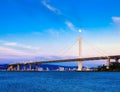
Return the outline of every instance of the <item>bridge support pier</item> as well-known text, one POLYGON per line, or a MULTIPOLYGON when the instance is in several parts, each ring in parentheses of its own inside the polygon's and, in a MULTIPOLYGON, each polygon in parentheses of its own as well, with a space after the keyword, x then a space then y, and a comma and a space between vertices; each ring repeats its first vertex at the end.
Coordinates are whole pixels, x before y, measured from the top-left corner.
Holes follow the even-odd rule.
POLYGON ((17 71, 20 71, 20 64, 18 64, 17 67, 17 71))
POLYGON ((107 67, 105 68, 109 69, 110 65, 110 57, 108 57, 107 62, 107 67))
POLYGON ((38 71, 38 64, 36 64, 36 71, 38 71))
POLYGON ((15 65, 14 67, 13 65, 13 70, 16 71, 17 69, 17 65, 15 65))
POLYGON ((82 71, 82 61, 78 61, 78 71, 82 71))
POLYGON ((7 71, 13 71, 13 66, 11 64, 9 67, 8 65, 7 71))
POLYGON ((116 57, 115 62, 119 62, 119 58, 117 58, 116 57))
POLYGON ((32 64, 29 64, 29 71, 33 70, 32 69, 32 64))
POLYGON ((23 71, 26 71, 26 64, 24 64, 23 69, 23 71))

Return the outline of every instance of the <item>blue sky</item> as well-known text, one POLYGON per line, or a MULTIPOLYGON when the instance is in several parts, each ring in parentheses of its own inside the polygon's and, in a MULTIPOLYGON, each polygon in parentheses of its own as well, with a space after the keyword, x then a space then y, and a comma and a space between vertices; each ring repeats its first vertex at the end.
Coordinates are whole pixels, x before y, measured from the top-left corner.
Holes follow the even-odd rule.
MULTIPOLYGON (((66 57, 74 57, 76 56, 78 51, 77 48, 77 44, 65 55, 61 53, 61 54, 58 53, 61 49, 67 46, 69 47, 70 44, 77 39, 80 34, 84 41, 85 40, 96 47, 102 49, 102 51, 105 51, 104 55, 111 55, 120 54, 120 48, 119 50, 120 44, 120 11, 120 5, 119 7, 120 1, 118 0, 65 0, 1 0, 0 3, 0 57, 0 63, 7 63, 18 62, 28 59, 26 60, 32 59, 30 60, 45 59, 53 59, 66 57), (83 30, 80 33, 79 30, 83 30)), ((100 56, 103 54, 97 53, 96 55, 96 51, 91 47, 83 41, 82 44, 82 55, 83 57, 90 56, 100 56)))

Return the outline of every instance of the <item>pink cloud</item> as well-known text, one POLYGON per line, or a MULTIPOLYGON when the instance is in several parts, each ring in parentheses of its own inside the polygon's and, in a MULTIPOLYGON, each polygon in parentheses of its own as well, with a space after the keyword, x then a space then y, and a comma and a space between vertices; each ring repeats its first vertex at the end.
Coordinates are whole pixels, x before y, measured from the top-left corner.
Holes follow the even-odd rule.
POLYGON ((120 23, 120 17, 112 17, 113 22, 118 23, 120 23))

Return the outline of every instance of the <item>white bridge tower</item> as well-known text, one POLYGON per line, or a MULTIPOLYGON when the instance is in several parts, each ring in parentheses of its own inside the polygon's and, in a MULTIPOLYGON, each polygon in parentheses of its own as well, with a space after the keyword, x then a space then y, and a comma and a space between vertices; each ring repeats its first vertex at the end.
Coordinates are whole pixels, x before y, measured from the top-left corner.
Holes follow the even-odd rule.
MULTIPOLYGON (((78 44, 79 48, 78 46, 79 50, 79 58, 82 58, 82 39, 80 35, 78 38, 78 44)), ((82 60, 79 60, 78 63, 78 71, 82 71, 82 60)))

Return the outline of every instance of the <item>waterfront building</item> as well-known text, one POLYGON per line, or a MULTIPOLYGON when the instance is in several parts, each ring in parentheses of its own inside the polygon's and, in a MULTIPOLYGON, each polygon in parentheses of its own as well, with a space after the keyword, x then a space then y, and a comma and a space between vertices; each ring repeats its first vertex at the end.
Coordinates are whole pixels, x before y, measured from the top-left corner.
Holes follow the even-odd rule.
POLYGON ((59 71, 64 71, 65 70, 64 67, 59 67, 59 71))

